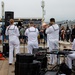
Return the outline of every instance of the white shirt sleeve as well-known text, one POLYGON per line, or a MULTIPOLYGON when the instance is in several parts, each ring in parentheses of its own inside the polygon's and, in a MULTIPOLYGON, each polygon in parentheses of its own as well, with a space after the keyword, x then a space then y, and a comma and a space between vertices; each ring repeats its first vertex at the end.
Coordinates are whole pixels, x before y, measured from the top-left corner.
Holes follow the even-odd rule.
POLYGON ((27 28, 24 35, 27 36, 28 36, 28 30, 27 28))
POLYGON ((9 30, 9 25, 6 29, 5 34, 6 36, 9 35, 8 28, 9 30))
POLYGON ((47 28, 45 33, 48 34, 52 33, 54 30, 52 26, 49 26, 51 27, 47 28))
POLYGON ((39 35, 39 33, 38 29, 36 29, 37 31, 37 35, 39 35))

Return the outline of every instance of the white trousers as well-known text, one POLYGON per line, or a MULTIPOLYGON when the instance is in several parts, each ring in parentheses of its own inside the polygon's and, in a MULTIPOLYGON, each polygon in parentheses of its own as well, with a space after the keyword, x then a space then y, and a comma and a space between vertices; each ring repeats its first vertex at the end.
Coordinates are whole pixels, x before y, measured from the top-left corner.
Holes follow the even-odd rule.
POLYGON ((47 34, 47 47, 49 47, 49 34, 47 34))
POLYGON ((20 53, 20 43, 16 41, 13 41, 9 42, 9 63, 13 63, 13 51, 15 48, 15 54, 20 53))
MULTIPOLYGON (((67 57, 67 61, 66 62, 69 68, 72 69, 72 60, 74 60, 75 58, 75 51, 73 51, 73 53, 68 55, 67 57)), ((75 50, 75 39, 74 39, 72 47, 72 50, 75 50)))
POLYGON ((73 53, 68 55, 67 58, 67 64, 70 69, 72 69, 72 60, 75 59, 75 52, 73 52, 73 53))
MULTIPOLYGON (((56 49, 58 49, 58 41, 54 40, 56 41, 52 40, 54 41, 50 40, 49 41, 49 48, 50 52, 56 49)), ((51 54, 50 55, 50 62, 48 63, 53 64, 55 64, 57 61, 57 55, 51 54)))
POLYGON ((33 48, 38 48, 38 44, 36 43, 29 43, 28 46, 28 53, 32 53, 31 54, 33 53, 33 48))

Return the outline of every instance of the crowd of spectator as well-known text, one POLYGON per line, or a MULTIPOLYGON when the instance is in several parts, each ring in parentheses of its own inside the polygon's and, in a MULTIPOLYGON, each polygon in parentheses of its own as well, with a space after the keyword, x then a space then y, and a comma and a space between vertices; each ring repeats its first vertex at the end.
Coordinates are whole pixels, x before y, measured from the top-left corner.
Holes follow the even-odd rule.
MULTIPOLYGON (((69 41, 73 42, 73 40, 75 37, 75 25, 71 25, 69 28, 68 24, 65 28, 65 26, 61 26, 60 29, 59 36, 59 40, 64 41, 71 42, 69 41)), ((42 29, 41 25, 39 28, 38 25, 34 25, 34 27, 38 28, 39 32, 38 39, 39 44, 43 43, 42 44, 48 43, 47 42, 47 35, 45 33, 45 29, 42 29)), ((20 38, 20 43, 27 43, 27 36, 24 36, 24 34, 25 30, 30 26, 17 25, 19 29, 20 35, 19 40, 20 38)), ((4 38, 8 39, 8 37, 5 37, 5 31, 6 27, 4 26, 0 26, 0 43, 2 43, 2 39, 4 42, 4 38)))
POLYGON ((63 26, 60 27, 59 38, 61 41, 73 42, 73 41, 75 37, 75 25, 71 25, 71 26, 70 28, 67 24, 67 27, 63 26))

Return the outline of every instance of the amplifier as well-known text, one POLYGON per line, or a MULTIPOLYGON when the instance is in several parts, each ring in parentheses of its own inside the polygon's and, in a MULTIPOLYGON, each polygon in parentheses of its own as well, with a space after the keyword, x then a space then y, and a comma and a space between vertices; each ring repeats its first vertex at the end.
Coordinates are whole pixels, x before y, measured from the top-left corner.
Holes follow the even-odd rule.
POLYGON ((41 71, 41 62, 37 61, 33 61, 33 63, 30 63, 29 67, 30 73, 29 75, 40 75, 41 71))
POLYGON ((41 62, 41 68, 43 69, 47 68, 47 57, 44 55, 38 55, 37 57, 36 55, 36 60, 41 62))

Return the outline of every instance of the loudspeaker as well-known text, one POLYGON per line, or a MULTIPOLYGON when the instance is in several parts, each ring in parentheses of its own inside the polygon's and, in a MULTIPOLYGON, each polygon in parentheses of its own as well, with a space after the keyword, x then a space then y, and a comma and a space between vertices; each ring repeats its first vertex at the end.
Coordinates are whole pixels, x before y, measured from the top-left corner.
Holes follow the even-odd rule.
POLYGON ((9 44, 7 43, 3 43, 3 55, 7 57, 9 57, 9 44))
POLYGON ((33 61, 33 63, 20 63, 16 62, 15 65, 15 75, 40 75, 41 67, 41 63, 37 61, 33 61))
POLYGON ((34 55, 27 53, 20 53, 16 55, 16 62, 23 63, 32 63, 34 59, 34 55))
POLYGON ((14 12, 10 11, 6 11, 5 14, 5 25, 8 26, 10 25, 9 21, 10 19, 14 19, 14 12))
POLYGON ((28 75, 29 68, 27 63, 20 63, 16 62, 15 65, 15 75, 28 75))

